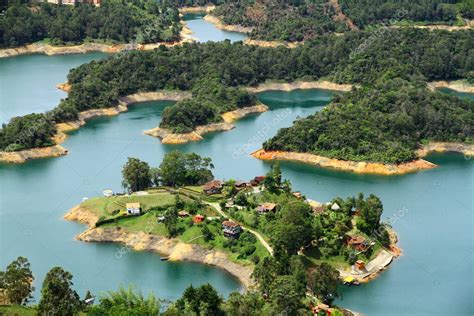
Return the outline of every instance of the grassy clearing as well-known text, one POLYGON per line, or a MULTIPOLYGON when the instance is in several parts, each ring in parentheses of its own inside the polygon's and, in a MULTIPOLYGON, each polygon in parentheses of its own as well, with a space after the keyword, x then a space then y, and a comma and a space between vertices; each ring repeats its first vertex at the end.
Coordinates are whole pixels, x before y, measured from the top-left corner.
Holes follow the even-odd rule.
POLYGON ((21 316, 25 315, 26 316, 33 315, 37 315, 37 313, 36 308, 17 305, 3 305, 1 306, 0 307, 0 315, 11 316, 21 315, 21 316))

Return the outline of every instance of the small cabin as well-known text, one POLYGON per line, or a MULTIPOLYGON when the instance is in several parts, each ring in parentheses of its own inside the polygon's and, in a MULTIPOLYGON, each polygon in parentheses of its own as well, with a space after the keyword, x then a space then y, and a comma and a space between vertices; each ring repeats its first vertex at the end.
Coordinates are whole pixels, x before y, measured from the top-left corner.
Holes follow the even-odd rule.
POLYGON ((366 270, 365 266, 365 262, 361 260, 357 260, 355 263, 355 268, 360 271, 366 270))
POLYGON ((105 197, 110 197, 114 195, 113 191, 109 189, 107 189, 103 191, 104 198, 105 197))
POLYGON ((200 214, 198 214, 192 217, 194 218, 192 219, 195 224, 199 224, 203 222, 205 218, 206 217, 200 214))
POLYGON ((224 236, 229 237, 235 238, 239 236, 242 231, 242 230, 241 226, 237 223, 232 221, 225 221, 222 223, 222 227, 224 235, 224 236))
POLYGON ((183 210, 178 212, 178 216, 181 218, 185 218, 189 216, 189 212, 183 210))
POLYGON ((347 236, 346 239, 346 244, 360 251, 365 251, 367 248, 368 244, 365 238, 361 236, 347 236))
POLYGON ((126 203, 126 210, 128 215, 139 215, 141 214, 141 210, 140 203, 136 202, 132 203, 126 203))
POLYGON ((247 187, 248 186, 250 185, 246 182, 242 181, 236 181, 235 183, 235 187, 238 189, 242 189, 247 187))
POLYGON ((336 211, 337 211, 341 208, 340 207, 337 203, 333 203, 331 207, 331 210, 336 211))
POLYGON ((255 178, 250 181, 250 185, 254 186, 258 186, 258 185, 262 184, 263 180, 264 182, 265 176, 256 176, 255 178))
POLYGON ((222 181, 217 180, 213 180, 203 185, 202 188, 204 193, 209 195, 213 194, 217 194, 221 193, 223 185, 222 181))
POLYGON ((275 211, 277 206, 275 203, 261 203, 256 209, 256 211, 260 214, 265 214, 269 212, 275 211))
POLYGON ((321 205, 322 206, 316 206, 312 207, 313 212, 316 216, 317 215, 324 213, 326 210, 326 208, 325 207, 321 205))

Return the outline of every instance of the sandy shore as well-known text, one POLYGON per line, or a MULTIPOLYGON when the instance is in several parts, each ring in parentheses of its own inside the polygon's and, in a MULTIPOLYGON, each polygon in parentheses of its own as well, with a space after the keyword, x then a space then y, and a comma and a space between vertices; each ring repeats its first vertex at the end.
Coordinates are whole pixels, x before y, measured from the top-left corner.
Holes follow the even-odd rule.
MULTIPOLYGON (((97 117, 104 116, 112 116, 117 115, 128 110, 128 105, 148 101, 155 101, 166 100, 179 101, 191 97, 191 93, 184 91, 169 91, 164 90, 155 92, 146 92, 138 93, 119 98, 119 103, 117 106, 108 108, 87 110, 79 113, 77 120, 63 123, 56 124, 57 132, 53 139, 57 145, 48 147, 36 148, 13 152, 0 152, 0 162, 13 163, 23 163, 28 160, 32 159, 53 157, 57 157, 68 154, 68 150, 58 145, 66 140, 68 132, 78 129, 85 124, 87 120, 97 117)), ((63 83, 62 88, 68 90, 69 86, 63 83)))
POLYGON ((167 238, 162 236, 149 234, 142 232, 132 232, 122 228, 112 228, 94 227, 98 217, 94 214, 76 205, 63 218, 67 220, 76 221, 89 226, 89 229, 78 235, 75 239, 86 242, 117 242, 125 245, 124 250, 117 254, 124 255, 131 249, 138 251, 152 251, 168 257, 170 261, 191 261, 205 264, 215 266, 224 270, 237 277, 242 284, 247 288, 254 284, 251 275, 253 270, 252 267, 240 265, 230 260, 224 252, 216 250, 210 250, 198 245, 185 243, 175 238, 167 238))
POLYGON ((274 47, 284 46, 288 48, 295 48, 300 45, 304 44, 304 42, 299 42, 269 41, 252 39, 248 38, 248 39, 244 40, 244 44, 247 45, 251 45, 270 48, 276 48, 274 47))
POLYGON ((295 81, 297 82, 284 83, 272 82, 262 83, 255 87, 247 87, 246 90, 252 93, 257 93, 267 91, 277 90, 286 91, 290 91, 300 89, 321 89, 346 92, 352 89, 353 85, 349 84, 339 84, 328 81, 295 81))
POLYGON ((222 115, 224 122, 205 125, 196 127, 194 131, 189 133, 174 133, 167 129, 158 127, 144 131, 144 134, 151 136, 160 138, 163 144, 182 144, 190 142, 203 140, 203 135, 208 133, 220 131, 227 131, 232 129, 236 126, 231 123, 250 114, 255 113, 261 113, 267 111, 268 107, 262 104, 258 104, 258 105, 247 107, 224 113, 222 115))
POLYGON ((261 149, 250 154, 254 157, 263 160, 287 160, 306 163, 322 167, 354 172, 360 174, 374 174, 387 175, 404 174, 437 167, 436 165, 422 159, 418 159, 410 162, 399 164, 390 164, 366 162, 358 162, 335 159, 308 153, 300 153, 277 151, 266 151, 261 149))
POLYGON ((428 83, 428 87, 432 89, 433 90, 441 88, 447 88, 458 92, 467 93, 474 93, 474 86, 473 84, 469 84, 467 81, 463 80, 458 80, 454 81, 437 81, 428 83))
POLYGON ((245 33, 249 33, 254 29, 251 27, 247 27, 239 25, 232 25, 224 24, 219 18, 208 13, 203 19, 209 22, 214 24, 215 27, 219 29, 228 31, 233 32, 245 33))
POLYGON ((409 162, 398 164, 391 164, 368 162, 361 162, 349 161, 331 158, 308 153, 301 153, 278 151, 266 151, 262 149, 256 151, 251 154, 255 158, 263 160, 286 160, 300 162, 322 167, 354 172, 354 173, 365 174, 393 175, 400 174, 405 174, 435 168, 439 166, 420 158, 427 156, 431 152, 455 152, 463 154, 470 157, 474 155, 474 144, 469 144, 442 142, 432 142, 417 150, 418 159, 409 162))
POLYGON ((182 14, 195 13, 208 13, 214 10, 216 6, 212 5, 207 5, 209 6, 195 6, 191 7, 187 6, 179 8, 179 12, 182 14))

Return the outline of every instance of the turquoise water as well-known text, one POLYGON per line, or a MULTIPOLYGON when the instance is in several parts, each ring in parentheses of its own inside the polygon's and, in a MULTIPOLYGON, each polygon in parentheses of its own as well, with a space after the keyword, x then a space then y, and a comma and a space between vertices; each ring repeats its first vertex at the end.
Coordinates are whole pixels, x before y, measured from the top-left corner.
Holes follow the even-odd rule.
MULTIPOLYGON (((204 141, 178 146, 162 145, 159 140, 142 134, 144 130, 154 127, 159 123, 161 111, 170 102, 150 102, 130 107, 130 111, 114 117, 98 118, 90 121, 81 129, 71 134, 63 145, 70 150, 69 155, 59 158, 36 160, 20 165, 0 165, 0 266, 4 266, 20 255, 28 257, 32 263, 38 295, 45 273, 54 265, 62 266, 74 275, 75 287, 82 296, 89 288, 95 293, 116 288, 121 284, 134 283, 145 292, 152 291, 163 298, 176 299, 189 284, 211 283, 224 295, 240 288, 238 282, 227 273, 211 267, 187 262, 173 263, 160 261, 157 254, 138 252, 129 252, 119 258, 115 255, 122 246, 115 244, 91 244, 75 241, 74 236, 83 231, 86 226, 62 220, 63 213, 86 197, 100 195, 103 189, 121 190, 121 169, 128 156, 138 157, 157 167, 166 152, 176 148, 188 152, 193 151, 213 159, 216 177, 246 179, 266 172, 271 164, 252 158, 249 154, 282 127, 290 126, 296 118, 303 117, 323 108, 333 94, 329 91, 315 90, 299 90, 291 92, 267 92, 259 95, 262 102, 270 106, 270 111, 238 121, 232 131, 207 135, 204 141)), ((335 196, 351 196, 359 192, 378 194, 385 206, 384 219, 390 219, 398 233, 403 254, 375 281, 359 287, 343 288, 343 299, 337 302, 341 305, 368 315, 473 315, 473 228, 474 161, 459 154, 431 155, 427 159, 441 166, 437 169, 401 176, 390 177, 359 175, 288 162, 281 163, 283 175, 292 181, 294 188, 317 200, 324 202, 335 196)), ((22 63, 18 63, 17 72, 32 73, 23 80, 26 87, 49 86, 47 80, 27 80, 42 77, 34 71, 35 67, 21 68, 22 63)), ((6 104, 14 104, 14 94, 10 94, 11 100, 2 99, 2 114, 6 104)), ((31 111, 35 101, 16 104, 31 111)), ((44 105, 54 107, 62 96, 50 96, 57 101, 44 105)), ((26 100, 31 89, 22 89, 26 100)), ((77 55, 58 56, 74 60, 77 55)), ((1 72, 2 82, 10 81, 1 72)), ((16 61, 17 57, 0 61, 16 61)), ((50 76, 66 76, 51 72, 50 76)))
POLYGON ((190 29, 194 32, 191 36, 198 39, 199 42, 215 41, 213 42, 222 41, 228 39, 232 42, 245 40, 248 37, 244 34, 236 32, 232 32, 216 29, 213 24, 202 19, 205 14, 199 13, 194 14, 186 14, 183 18, 186 22, 190 29))
POLYGON ((66 97, 66 93, 56 88, 57 84, 67 81, 67 75, 70 69, 107 55, 100 53, 91 53, 89 54, 80 54, 49 56, 37 54, 31 55, 24 55, 11 58, 0 58, 0 123, 7 123, 11 117, 25 115, 31 113, 41 113, 51 109, 57 106, 59 100, 66 97))

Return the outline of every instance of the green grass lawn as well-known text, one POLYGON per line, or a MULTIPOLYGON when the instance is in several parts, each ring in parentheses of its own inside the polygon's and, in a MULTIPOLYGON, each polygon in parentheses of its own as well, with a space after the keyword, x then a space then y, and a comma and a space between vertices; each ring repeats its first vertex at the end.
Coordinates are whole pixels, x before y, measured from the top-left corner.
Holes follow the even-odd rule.
POLYGON ((33 315, 37 315, 37 313, 36 308, 17 305, 4 305, 0 306, 0 315, 10 316, 23 315, 28 315, 26 316, 33 315))
MULTIPOLYGON (((91 198, 81 204, 82 207, 87 209, 100 217, 108 218, 112 218, 126 211, 125 207, 126 203, 136 202, 140 203, 143 211, 147 211, 152 208, 157 207, 164 207, 173 205, 175 201, 175 196, 167 192, 161 192, 145 195, 118 196, 106 197, 97 197, 91 198)), ((183 197, 183 201, 187 198, 183 197)))

